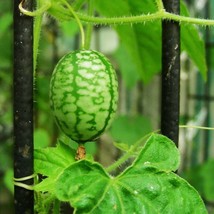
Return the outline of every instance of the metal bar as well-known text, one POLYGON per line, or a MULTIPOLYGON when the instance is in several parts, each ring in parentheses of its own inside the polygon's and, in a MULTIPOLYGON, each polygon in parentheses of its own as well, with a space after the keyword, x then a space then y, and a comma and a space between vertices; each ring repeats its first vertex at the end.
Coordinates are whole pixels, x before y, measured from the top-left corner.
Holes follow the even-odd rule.
MULTIPOLYGON (((14 0, 14 81, 14 143, 14 178, 20 178, 25 177, 33 174, 33 18, 24 15, 19 12, 18 6, 21 0, 14 0)), ((27 214, 33 213, 34 199, 33 195, 33 191, 28 190, 19 186, 15 185, 14 188, 14 198, 15 214, 27 214)), ((32 10, 33 4, 32 0, 25 0, 23 6, 28 10, 32 10)), ((33 179, 30 179, 22 182, 29 185, 33 185, 33 179)))
MULTIPOLYGON (((206 47, 206 58, 208 70, 207 73, 207 81, 205 85, 205 89, 204 96, 206 97, 210 97, 211 85, 211 52, 212 54, 211 49, 213 47, 207 46, 206 47)), ((210 144, 210 133, 207 129, 204 134, 204 141, 205 143, 204 148, 204 152, 203 156, 204 161, 208 160, 209 156, 210 144)), ((207 112, 205 123, 205 126, 209 127, 211 123, 210 119, 211 115, 210 100, 208 99, 205 100, 205 105, 207 112)), ((209 28, 207 27, 205 32, 205 36, 206 44, 210 43, 211 37, 211 33, 209 28)), ((208 2, 207 0, 205 10, 206 14, 206 18, 210 18, 210 9, 211 5, 209 0, 208 2)))
MULTIPOLYGON (((210 41, 206 41, 205 46, 207 48, 213 48, 214 46, 214 42, 210 41)), ((208 28, 208 30, 209 30, 209 29, 208 28)))
POLYGON ((192 99, 201 100, 208 102, 210 102, 214 101, 214 96, 210 96, 209 94, 209 96, 205 94, 206 95, 199 95, 195 94, 194 96, 194 94, 190 95, 192 94, 188 95, 188 99, 192 99))
MULTIPOLYGON (((163 20, 162 23, 162 101, 161 124, 161 131, 163 135, 165 135, 175 142, 176 145, 178 145, 179 121, 179 107, 180 83, 179 85, 180 79, 180 28, 179 23, 172 21, 163 20)), ((180 0, 163 0, 164 7, 167 11, 172 13, 179 14, 180 12, 180 0)))

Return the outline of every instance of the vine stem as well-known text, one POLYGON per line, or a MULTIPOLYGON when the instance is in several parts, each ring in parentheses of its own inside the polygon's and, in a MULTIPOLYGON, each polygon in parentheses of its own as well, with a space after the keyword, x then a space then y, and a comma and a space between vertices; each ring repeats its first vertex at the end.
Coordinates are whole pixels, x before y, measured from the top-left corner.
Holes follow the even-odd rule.
POLYGON ((79 18, 73 9, 70 5, 66 0, 61 0, 61 2, 65 4, 70 11, 77 23, 79 27, 81 35, 81 47, 84 48, 85 48, 85 35, 83 27, 81 22, 79 18))
POLYGON ((191 125, 179 125, 179 128, 191 128, 195 129, 208 130, 214 131, 214 128, 210 127, 197 126, 191 125))
POLYGON ((156 1, 158 11, 160 11, 164 10, 164 8, 162 0, 156 0, 155 3, 156 1))
POLYGON ((77 15, 81 21, 88 22, 90 22, 94 24, 102 24, 107 25, 109 24, 118 25, 134 23, 142 23, 147 21, 151 21, 159 19, 161 19, 163 15, 162 16, 162 11, 160 11, 150 14, 145 14, 133 16, 127 17, 116 17, 112 18, 100 17, 87 16, 87 15, 81 13, 77 13, 77 15))
MULTIPOLYGON (((51 2, 50 0, 46 0, 41 6, 42 7, 37 7, 37 9, 36 11, 29 11, 24 8, 23 7, 23 1, 21 1, 21 3, 19 5, 19 10, 24 14, 30 16, 36 16, 43 15, 43 13, 47 11, 51 6, 51 2)), ((37 6, 40 4, 38 2, 37 6)))
MULTIPOLYGON (((33 58, 34 76, 35 78, 36 72, 37 60, 39 45, 40 35, 42 23, 42 17, 44 16, 40 15, 42 16, 36 16, 34 22, 34 32, 33 49, 33 58)), ((41 0, 38 0, 37 3, 37 8, 39 8, 42 3, 41 4, 41 0)))
POLYGON ((205 26, 214 26, 214 20, 202 19, 198 18, 194 18, 190 17, 182 16, 175 14, 174 14, 164 11, 164 15, 163 19, 167 19, 177 21, 183 23, 181 22, 185 22, 189 24, 193 24, 205 26))
POLYGON ((104 25, 111 24, 117 25, 120 24, 141 23, 148 21, 163 20, 163 19, 176 21, 181 23, 194 24, 204 26, 214 26, 214 20, 205 19, 195 18, 185 16, 177 15, 172 13, 166 12, 163 8, 163 10, 150 14, 144 14, 136 16, 124 17, 107 18, 97 17, 88 16, 80 13, 77 13, 77 15, 81 21, 90 22, 94 23, 95 24, 106 24, 104 25))
MULTIPOLYGON (((167 12, 166 12, 164 8, 163 9, 162 1, 158 0, 156 0, 157 8, 158 6, 158 11, 151 14, 145 14, 133 16, 126 17, 113 17, 109 18, 103 17, 95 17, 88 15, 87 15, 80 13, 76 13, 70 5, 66 0, 61 0, 62 3, 67 6, 71 14, 71 19, 73 16, 76 20, 79 26, 81 32, 82 40, 82 45, 84 48, 84 31, 81 22, 82 21, 95 24, 102 24, 106 25, 110 24, 117 25, 128 24, 141 23, 149 21, 162 20, 166 19, 167 20, 171 20, 176 21, 180 23, 194 24, 204 26, 214 26, 214 20, 208 19, 195 18, 191 17, 183 16, 167 12)), ((27 10, 22 7, 22 1, 19 6, 20 10, 20 11, 26 15, 33 16, 41 15, 46 11, 52 6, 50 0, 47 0, 44 5, 35 11, 32 12, 27 10)))

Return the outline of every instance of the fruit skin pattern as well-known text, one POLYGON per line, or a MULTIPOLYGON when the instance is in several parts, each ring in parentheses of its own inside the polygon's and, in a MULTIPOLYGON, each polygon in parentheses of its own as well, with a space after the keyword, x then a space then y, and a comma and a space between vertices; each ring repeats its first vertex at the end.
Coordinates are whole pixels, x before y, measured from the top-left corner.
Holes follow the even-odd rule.
POLYGON ((50 87, 50 103, 53 114, 60 129, 69 137, 76 142, 81 143, 95 139, 101 135, 110 125, 116 113, 118 97, 118 84, 116 74, 111 64, 102 53, 92 50, 76 50, 66 55, 59 61, 54 70, 51 78, 50 87))

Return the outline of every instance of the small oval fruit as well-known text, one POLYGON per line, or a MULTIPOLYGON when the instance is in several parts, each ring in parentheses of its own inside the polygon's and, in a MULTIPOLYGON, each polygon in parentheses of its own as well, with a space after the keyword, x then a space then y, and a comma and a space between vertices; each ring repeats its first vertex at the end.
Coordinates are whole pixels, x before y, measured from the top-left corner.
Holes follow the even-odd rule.
POLYGON ((60 129, 69 137, 76 142, 80 143, 93 140, 100 136, 110 125, 116 113, 118 97, 118 84, 115 71, 107 58, 102 54, 93 50, 77 50, 67 54, 59 61, 54 70, 51 78, 50 87, 50 103, 53 114, 60 129))

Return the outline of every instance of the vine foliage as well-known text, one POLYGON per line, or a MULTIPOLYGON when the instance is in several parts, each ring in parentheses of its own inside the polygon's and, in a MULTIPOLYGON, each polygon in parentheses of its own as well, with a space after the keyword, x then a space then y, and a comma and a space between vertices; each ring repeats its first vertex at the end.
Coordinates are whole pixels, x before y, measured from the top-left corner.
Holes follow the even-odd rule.
POLYGON ((98 163, 93 161, 89 155, 85 160, 75 161, 75 151, 63 142, 59 140, 57 147, 35 150, 35 172, 47 176, 43 181, 34 186, 34 190, 39 194, 36 208, 47 211, 51 208, 51 204, 58 200, 62 202, 69 202, 75 209, 75 213, 163 213, 192 213, 197 212, 202 214, 207 212, 202 200, 195 189, 183 179, 174 173, 178 168, 180 161, 179 152, 174 143, 164 136, 157 134, 152 134, 148 139, 139 153, 137 151, 142 140, 139 141, 137 147, 129 152, 129 156, 138 153, 134 162, 125 171, 114 177, 98 163))
MULTIPOLYGON (((35 173, 45 176, 41 182, 37 181, 33 188, 36 195, 36 203, 35 208, 38 213, 48 213, 53 208, 53 213, 57 213, 60 208, 60 202, 68 202, 75 209, 75 213, 197 213, 207 213, 206 209, 200 196, 196 190, 183 179, 174 173, 178 169, 180 161, 179 151, 171 140, 161 135, 153 133, 147 136, 147 140, 144 146, 144 138, 139 140, 129 148, 125 149, 124 155, 117 161, 106 169, 98 163, 94 161, 88 154, 84 160, 75 160, 75 151, 70 147, 70 143, 63 139, 59 139, 56 147, 50 147, 43 149, 36 149, 34 154, 35 158, 35 173), (113 177, 112 175, 119 166, 127 161, 130 158, 135 158, 134 162, 122 172, 113 177)), ((30 16, 35 16, 34 33, 34 70, 36 70, 36 61, 38 50, 42 19, 43 14, 47 13, 58 20, 63 21, 75 19, 79 26, 82 39, 81 46, 88 49, 92 25, 110 25, 115 27, 127 24, 138 24, 163 20, 172 20, 180 23, 193 24, 204 26, 214 26, 214 20, 200 19, 176 14, 168 13, 164 8, 161 0, 155 0, 155 10, 151 13, 127 16, 109 17, 97 17, 93 16, 93 5, 91 3, 87 14, 78 12, 87 1, 83 0, 77 0, 70 3, 65 0, 37 0, 37 7, 35 11, 27 11, 24 7, 24 2, 19 5, 21 12, 30 16), (82 24, 87 23, 88 34, 86 38, 82 24)))

